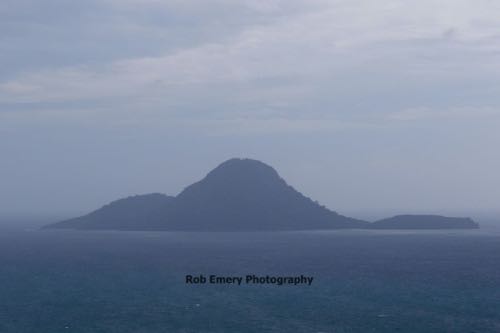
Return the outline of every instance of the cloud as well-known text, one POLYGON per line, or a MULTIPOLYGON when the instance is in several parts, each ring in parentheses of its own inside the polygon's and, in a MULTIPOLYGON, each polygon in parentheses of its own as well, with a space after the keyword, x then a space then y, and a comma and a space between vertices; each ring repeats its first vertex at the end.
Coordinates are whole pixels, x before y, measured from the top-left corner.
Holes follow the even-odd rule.
POLYGON ((388 120, 407 121, 428 120, 445 119, 454 120, 452 119, 475 118, 496 117, 500 116, 500 107, 483 107, 459 107, 437 108, 424 107, 412 108, 393 113, 388 116, 388 120))
MULTIPOLYGON (((77 61, 72 65, 46 66, 17 72, 0 80, 0 113, 25 105, 38 112, 55 109, 70 112, 90 112, 93 108, 114 116, 118 113, 125 119, 148 117, 168 124, 177 121, 185 126, 195 126, 199 122, 210 122, 209 117, 216 117, 225 128, 220 131, 229 134, 234 127, 243 132, 270 132, 270 128, 299 131, 321 129, 355 128, 385 120, 409 120, 493 115, 499 102, 491 83, 500 73, 499 44, 491 42, 497 39, 499 5, 491 5, 488 10, 467 1, 424 1, 416 3, 397 1, 378 2, 366 1, 243 1, 236 3, 227 0, 205 1, 104 0, 91 2, 96 7, 107 9, 89 22, 90 8, 70 30, 88 30, 91 22, 97 22, 97 27, 106 27, 105 20, 109 16, 111 29, 103 29, 105 38, 99 39, 99 30, 92 30, 93 50, 106 50, 105 44, 123 28, 134 36, 135 40, 119 39, 119 56, 113 54, 94 62, 77 61), (142 35, 152 47, 146 47, 138 52, 122 52, 125 45, 141 44, 142 35), (468 105, 478 105, 476 109, 459 105, 454 100, 458 90, 465 97, 468 105), (270 119, 263 121, 258 114, 264 110, 271 110, 270 119), (179 34, 187 40, 181 41, 168 39, 179 34), (429 106, 415 109, 415 105, 429 106)), ((50 28, 61 28, 44 22, 50 28)))

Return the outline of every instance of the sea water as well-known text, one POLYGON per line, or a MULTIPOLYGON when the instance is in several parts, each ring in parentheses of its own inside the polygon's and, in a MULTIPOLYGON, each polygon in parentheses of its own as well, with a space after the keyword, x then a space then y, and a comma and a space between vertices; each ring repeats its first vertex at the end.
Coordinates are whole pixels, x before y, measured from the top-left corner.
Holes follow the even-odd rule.
POLYGON ((347 231, 219 233, 79 231, 11 231, 0 233, 0 333, 115 332, 357 332, 500 332, 500 234, 480 230, 456 231, 347 231), (312 284, 185 283, 188 276, 244 277, 248 275, 279 277, 313 277, 312 284))

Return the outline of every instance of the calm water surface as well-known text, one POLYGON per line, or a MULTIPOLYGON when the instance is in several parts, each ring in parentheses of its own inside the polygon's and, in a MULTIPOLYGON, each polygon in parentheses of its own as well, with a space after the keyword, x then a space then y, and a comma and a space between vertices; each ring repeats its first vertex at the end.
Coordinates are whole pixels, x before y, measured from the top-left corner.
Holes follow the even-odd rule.
POLYGON ((430 231, 413 232, 379 231, 278 232, 272 233, 208 233, 33 231, 5 231, 0 234, 0 333, 19 333, 98 332, 106 333, 149 332, 440 332, 500 332, 500 233, 485 231, 430 231), (315 276, 312 286, 185 285, 185 274, 215 274, 223 276, 254 274, 315 276))

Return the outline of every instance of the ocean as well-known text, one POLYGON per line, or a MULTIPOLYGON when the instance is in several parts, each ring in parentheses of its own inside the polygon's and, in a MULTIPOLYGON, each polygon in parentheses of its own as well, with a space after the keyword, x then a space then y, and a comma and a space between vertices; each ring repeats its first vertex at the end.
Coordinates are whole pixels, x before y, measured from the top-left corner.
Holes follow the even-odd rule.
POLYGON ((9 230, 0 233, 0 333, 46 333, 73 332, 77 333, 236 332, 468 332, 500 332, 500 233, 480 230, 448 231, 379 231, 357 230, 294 232, 215 233, 34 230, 9 230), (277 278, 297 278, 302 277, 314 278, 311 283, 285 283, 279 284, 277 278), (207 278, 205 283, 186 283, 187 276, 207 278), (254 275, 264 283, 246 283, 246 277, 254 275), (211 275, 219 279, 220 283, 210 283, 211 275))

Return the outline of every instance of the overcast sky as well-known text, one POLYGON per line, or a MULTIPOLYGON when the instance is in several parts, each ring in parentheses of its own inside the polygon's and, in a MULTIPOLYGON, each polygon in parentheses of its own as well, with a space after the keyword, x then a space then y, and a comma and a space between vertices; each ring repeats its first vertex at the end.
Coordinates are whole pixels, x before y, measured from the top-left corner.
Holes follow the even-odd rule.
POLYGON ((346 214, 425 213, 458 214, 475 211, 500 211, 500 2, 492 0, 421 0, 417 1, 225 0, 85 0, 1 0, 0 9, 0 216, 69 216, 87 212, 121 196, 157 192, 175 195, 228 157, 252 157, 272 165, 293 187, 332 209, 346 214))

